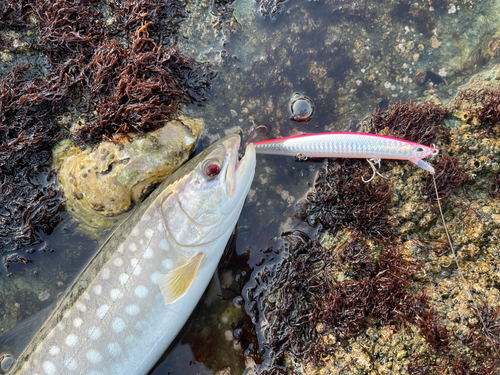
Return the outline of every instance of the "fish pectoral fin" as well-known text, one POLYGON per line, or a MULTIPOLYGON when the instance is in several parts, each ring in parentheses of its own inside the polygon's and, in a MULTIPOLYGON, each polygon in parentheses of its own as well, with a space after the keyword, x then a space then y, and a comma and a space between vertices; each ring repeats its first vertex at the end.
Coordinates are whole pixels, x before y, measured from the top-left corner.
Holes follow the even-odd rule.
POLYGON ((158 283, 166 305, 174 303, 184 295, 188 290, 195 278, 199 268, 206 256, 206 254, 202 252, 193 257, 185 264, 177 268, 170 270, 168 273, 160 275, 158 279, 158 283))

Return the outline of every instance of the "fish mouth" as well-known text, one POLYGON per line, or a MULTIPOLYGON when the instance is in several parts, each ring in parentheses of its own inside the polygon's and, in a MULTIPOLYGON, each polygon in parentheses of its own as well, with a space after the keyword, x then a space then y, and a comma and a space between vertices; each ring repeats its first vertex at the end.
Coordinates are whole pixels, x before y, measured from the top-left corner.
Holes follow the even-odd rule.
POLYGON ((230 162, 226 174, 226 193, 228 197, 233 197, 238 189, 246 194, 253 178, 256 162, 256 156, 254 144, 249 144, 246 148, 244 156, 239 161, 239 150, 241 139, 239 135, 235 135, 227 140, 226 148, 229 154, 230 162), (241 185, 244 189, 240 189, 241 185))

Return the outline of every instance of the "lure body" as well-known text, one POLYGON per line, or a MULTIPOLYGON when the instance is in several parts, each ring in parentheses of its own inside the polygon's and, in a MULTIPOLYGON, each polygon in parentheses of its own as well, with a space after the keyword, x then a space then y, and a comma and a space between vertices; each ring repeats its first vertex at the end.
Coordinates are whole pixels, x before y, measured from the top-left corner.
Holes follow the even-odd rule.
POLYGON ((434 167, 422 160, 427 157, 436 155, 440 151, 435 148, 391 137, 365 133, 343 132, 332 132, 294 136, 254 143, 257 154, 286 155, 290 156, 299 155, 304 157, 335 158, 345 158, 386 159, 408 160, 430 173, 434 173, 434 167))

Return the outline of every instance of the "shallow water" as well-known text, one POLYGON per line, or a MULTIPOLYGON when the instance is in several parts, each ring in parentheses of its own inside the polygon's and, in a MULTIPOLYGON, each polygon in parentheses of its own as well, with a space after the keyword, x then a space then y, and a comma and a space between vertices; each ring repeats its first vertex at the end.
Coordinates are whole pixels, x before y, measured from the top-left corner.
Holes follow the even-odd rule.
MULTIPOLYGON (((179 37, 180 48, 213 63, 219 74, 205 106, 185 108, 188 117, 202 117, 206 123, 206 131, 199 144, 198 152, 226 134, 239 133, 248 141, 254 124, 267 126, 267 132, 258 130, 256 140, 323 131, 356 131, 360 121, 377 108, 402 100, 421 100, 435 95, 444 100, 451 98, 472 74, 498 63, 499 57, 496 51, 487 52, 500 21, 500 1, 462 1, 455 3, 444 1, 409 3, 405 1, 376 1, 356 2, 333 0, 318 1, 292 0, 281 3, 283 9, 266 17, 261 14, 261 4, 251 0, 237 0, 232 4, 234 21, 241 28, 234 33, 224 33, 227 24, 215 28, 209 9, 203 2, 193 3, 191 17, 181 25, 184 35, 190 35, 190 39, 179 37), (315 108, 309 123, 291 120, 290 102, 296 93, 306 94, 313 101, 315 108)), ((314 230, 293 217, 293 204, 304 195, 312 183, 320 163, 297 163, 293 159, 274 156, 259 156, 256 176, 239 222, 235 245, 223 259, 219 268, 223 298, 214 300, 208 307, 202 300, 176 341, 151 373, 155 375, 178 374, 242 374, 252 363, 247 340, 236 340, 243 330, 252 330, 240 293, 253 282, 252 276, 265 264, 279 261, 280 232, 296 228, 313 235, 314 230)), ((76 226, 65 213, 63 222, 32 255, 33 264, 15 264, 3 270, 0 279, 4 309, 2 327, 6 329, 54 301, 67 287, 89 260, 104 239, 91 240, 77 234, 76 226)))
MULTIPOLYGON (((257 131, 257 140, 312 132, 357 130, 360 121, 379 106, 385 108, 391 103, 410 100, 419 101, 433 96, 445 100, 452 98, 460 85, 466 83, 472 74, 498 63, 498 56, 487 54, 488 42, 493 39, 499 17, 489 12, 500 5, 496 2, 467 2, 455 5, 445 2, 420 2, 413 8, 406 2, 287 1, 283 5, 284 11, 272 17, 263 18, 259 12, 259 5, 251 1, 238 0, 233 4, 235 17, 241 22, 242 29, 237 34, 231 34, 224 46, 230 57, 221 71, 210 99, 205 108, 189 108, 187 112, 194 116, 205 114, 208 132, 202 143, 231 132, 242 132, 244 139, 248 139, 253 125, 265 125, 269 131, 257 131), (303 93, 312 99, 316 109, 308 123, 292 121, 289 104, 295 93, 303 93), (427 73, 423 83, 415 84, 415 75, 419 69, 427 73)), ((242 301, 236 293, 254 285, 253 276, 266 264, 279 261, 280 232, 291 229, 299 229, 313 236, 314 230, 293 217, 293 204, 305 194, 314 180, 315 172, 322 164, 297 163, 292 159, 263 155, 258 157, 256 176, 247 202, 240 218, 235 253, 221 274, 232 281, 230 290, 222 290, 225 299, 208 308, 201 302, 190 320, 191 324, 180 343, 191 345, 191 352, 184 346, 177 347, 151 374, 206 374, 201 362, 215 373, 241 374, 253 361, 245 349, 251 344, 247 337, 237 340, 233 335, 252 328, 249 318, 239 311, 242 301), (275 251, 265 252, 271 245, 275 251), (193 351, 197 361, 192 361, 193 351)), ((247 314, 253 315, 247 303, 247 314)))

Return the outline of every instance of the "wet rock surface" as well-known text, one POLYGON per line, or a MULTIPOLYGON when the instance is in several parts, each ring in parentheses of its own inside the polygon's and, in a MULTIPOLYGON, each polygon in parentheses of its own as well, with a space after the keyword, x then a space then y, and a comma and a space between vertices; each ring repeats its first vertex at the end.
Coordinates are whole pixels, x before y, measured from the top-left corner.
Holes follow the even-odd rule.
POLYGON ((130 135, 130 139, 123 137, 114 142, 101 142, 99 146, 82 150, 76 147, 59 145, 60 163, 59 176, 67 201, 68 210, 75 219, 93 228, 108 228, 114 224, 119 216, 128 211, 146 195, 155 185, 164 180, 185 162, 194 150, 204 125, 201 119, 182 118, 171 121, 158 130, 142 135, 130 135))
POLYGON ((253 354, 261 365, 254 365, 252 374, 339 374, 347 372, 357 374, 423 374, 460 373, 497 374, 500 369, 500 292, 498 288, 500 269, 500 204, 496 185, 500 159, 498 107, 494 105, 500 98, 500 70, 495 68, 477 76, 446 104, 436 101, 432 106, 427 102, 411 105, 398 103, 367 118, 364 125, 373 132, 374 119, 383 119, 378 123, 383 134, 397 133, 399 124, 393 117, 399 110, 404 117, 437 108, 438 124, 423 120, 412 127, 415 136, 426 135, 426 129, 431 126, 441 152, 432 163, 436 169, 436 184, 454 249, 450 248, 438 207, 432 178, 409 162, 385 161, 381 171, 389 182, 373 180, 370 188, 356 184, 366 167, 362 161, 330 160, 325 169, 320 170, 314 185, 303 200, 298 201, 295 212, 302 221, 313 215, 309 223, 319 225, 319 241, 293 238, 286 240, 281 263, 265 265, 256 274, 259 281, 243 293, 247 310, 256 328, 259 347, 266 347, 266 355, 253 354), (376 199, 381 184, 389 184, 390 200, 376 199), (382 236, 377 234, 381 221, 389 225, 382 236), (361 206, 363 210, 362 218, 357 214, 361 206), (358 198, 364 202, 360 207, 358 198))

